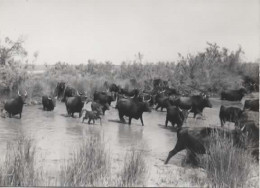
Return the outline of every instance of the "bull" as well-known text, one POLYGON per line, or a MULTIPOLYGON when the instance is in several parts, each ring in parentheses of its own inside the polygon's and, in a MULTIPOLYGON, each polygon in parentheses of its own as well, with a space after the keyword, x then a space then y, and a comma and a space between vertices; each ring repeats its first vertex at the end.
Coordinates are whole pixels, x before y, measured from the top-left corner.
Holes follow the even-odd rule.
POLYGON ((106 103, 103 105, 97 102, 93 102, 92 101, 91 106, 92 111, 96 111, 100 113, 101 114, 105 115, 105 111, 110 109, 109 108, 109 107, 108 103, 106 103))
POLYGON ((95 92, 94 95, 94 101, 99 103, 103 105, 107 104, 111 105, 111 102, 114 101, 115 101, 115 97, 112 93, 104 92, 95 92))
POLYGON ((217 132, 220 136, 224 138, 224 137, 228 138, 232 140, 235 146, 239 147, 243 147, 243 138, 242 133, 243 132, 238 129, 231 130, 220 128, 222 127, 183 127, 177 130, 177 142, 173 150, 170 151, 167 158, 165 162, 166 165, 172 157, 179 152, 185 149, 188 149, 194 156, 197 154, 205 154, 207 153, 207 149, 212 144, 212 133, 217 132))
POLYGON ((197 114, 201 114, 202 113, 204 108, 207 107, 212 108, 212 105, 210 101, 208 96, 204 95, 193 95, 195 96, 187 97, 180 97, 176 99, 173 103, 175 105, 181 108, 182 109, 187 109, 185 110, 192 109, 189 111, 194 113, 194 115, 193 117, 195 118, 197 114))
POLYGON ((134 89, 130 91, 126 89, 122 89, 120 90, 120 94, 121 94, 131 97, 138 97, 139 91, 138 89, 134 89))
POLYGON ((77 90, 77 96, 71 97, 66 97, 65 100, 65 104, 67 111, 68 115, 72 115, 70 116, 74 117, 74 113, 79 113, 79 117, 81 117, 82 113, 81 114, 82 110, 83 106, 84 108, 84 103, 86 99, 86 96, 80 95, 77 90))
POLYGON ((160 107, 162 112, 164 107, 165 108, 167 109, 169 106, 173 105, 173 101, 174 101, 172 98, 168 97, 160 97, 162 98, 158 98, 157 101, 157 105, 155 109, 156 110, 158 110, 158 107, 159 109, 160 107))
POLYGON ((57 99, 62 99, 63 97, 64 92, 65 88, 65 82, 58 82, 55 89, 55 94, 57 97, 57 99))
POLYGON ((220 120, 221 124, 222 127, 225 123, 227 121, 235 123, 235 126, 238 126, 238 124, 243 112, 240 108, 234 107, 226 107, 222 105, 221 104, 219 115, 220 120))
POLYGON ((117 85, 113 83, 113 85, 112 83, 109 87, 109 91, 112 92, 116 92, 116 93, 120 91, 120 86, 117 85))
POLYGON ((148 103, 150 101, 147 101, 141 102, 135 99, 120 99, 117 104, 116 107, 117 108, 119 113, 119 117, 122 122, 125 122, 124 117, 125 116, 129 117, 129 126, 131 123, 132 118, 138 119, 140 118, 143 127, 144 126, 143 121, 143 120, 142 116, 143 112, 151 112, 151 110, 148 103))
POLYGON ((230 90, 222 91, 221 94, 221 100, 236 101, 241 101, 241 100, 247 92, 245 89, 246 88, 241 88, 238 90, 230 90))
POLYGON ((245 100, 244 106, 244 110, 249 110, 259 112, 259 99, 254 99, 256 100, 245 100))
POLYGON ((66 86, 64 91, 62 100, 60 101, 65 102, 66 97, 72 97, 77 96, 77 93, 78 91, 70 86, 66 86))
POLYGON ((180 128, 181 128, 181 127, 188 116, 189 111, 187 110, 182 110, 175 106, 169 106, 167 109, 167 111, 165 125, 167 128, 168 122, 169 120, 174 128, 174 125, 177 124, 177 127, 180 128))
POLYGON ((27 92, 25 90, 25 93, 21 95, 19 91, 18 89, 18 96, 16 98, 8 100, 4 105, 5 112, 6 110, 10 118, 15 115, 19 114, 21 120, 22 115, 23 105, 25 104, 25 100, 27 96, 27 92))
POLYGON ((241 131, 247 135, 247 140, 248 146, 247 146, 250 151, 251 149, 251 153, 254 158, 258 160, 259 160, 259 128, 254 122, 250 121, 244 123, 241 129, 241 131))
POLYGON ((83 111, 82 109, 82 114, 85 110, 85 115, 82 120, 82 124, 84 121, 84 120, 89 119, 88 124, 90 124, 91 120, 93 120, 93 124, 95 124, 95 120, 100 119, 100 124, 102 125, 100 114, 99 112, 95 111, 89 111, 84 109, 83 111))
POLYGON ((50 111, 54 110, 55 106, 56 106, 56 102, 54 98, 50 96, 44 95, 43 97, 42 95, 42 100, 43 110, 50 111))

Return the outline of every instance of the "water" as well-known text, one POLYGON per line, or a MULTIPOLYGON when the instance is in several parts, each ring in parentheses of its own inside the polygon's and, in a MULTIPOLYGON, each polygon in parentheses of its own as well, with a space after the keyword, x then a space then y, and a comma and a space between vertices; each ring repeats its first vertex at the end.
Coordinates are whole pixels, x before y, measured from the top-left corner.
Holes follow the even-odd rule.
MULTIPOLYGON (((58 172, 60 163, 65 159, 68 159, 82 142, 83 138, 88 137, 92 134, 102 132, 107 146, 108 146, 113 159, 120 158, 123 160, 124 153, 134 147, 144 150, 147 158, 147 163, 151 164, 155 161, 163 165, 163 160, 167 157, 168 153, 175 145, 177 139, 176 134, 169 123, 168 128, 164 127, 166 112, 154 111, 143 114, 144 126, 141 126, 140 120, 133 119, 131 125, 120 123, 117 109, 111 107, 102 120, 102 127, 98 121, 94 124, 81 123, 82 119, 78 119, 78 114, 75 114, 76 118, 66 117, 66 111, 64 103, 57 102, 56 107, 52 112, 43 111, 41 105, 33 106, 24 106, 22 119, 12 118, 0 118, 0 158, 3 158, 6 151, 6 144, 13 141, 19 133, 34 139, 38 156, 41 160, 39 161, 45 170, 52 172, 58 172)), ((242 103, 236 102, 221 101, 218 99, 210 99, 214 108, 205 108, 202 119, 193 119, 193 114, 190 114, 184 126, 188 126, 189 124, 201 126, 215 125, 219 125, 219 109, 221 104, 232 106, 236 106, 242 108, 242 103)), ((180 165, 181 158, 184 154, 180 152, 177 156, 171 159, 170 164, 180 165)), ((83 108, 90 110, 90 103, 83 108)), ((111 106, 115 106, 114 102, 111 106)))

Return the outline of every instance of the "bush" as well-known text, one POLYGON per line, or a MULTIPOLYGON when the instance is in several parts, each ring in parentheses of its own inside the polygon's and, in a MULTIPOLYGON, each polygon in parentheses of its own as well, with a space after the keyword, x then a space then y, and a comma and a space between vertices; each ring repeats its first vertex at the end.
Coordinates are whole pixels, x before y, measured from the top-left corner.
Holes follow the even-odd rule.
POLYGON ((147 172, 147 168, 144 160, 144 156, 143 152, 136 151, 135 149, 132 149, 130 153, 127 153, 125 157, 124 164, 123 168, 119 175, 119 181, 118 183, 120 187, 127 187, 140 186, 144 186, 145 182, 145 177, 147 172))
POLYGON ((233 146, 232 140, 226 137, 224 138, 216 132, 211 135, 211 139, 210 141, 212 144, 207 148, 208 154, 204 156, 200 156, 200 161, 205 170, 210 182, 213 187, 245 187, 247 180, 250 179, 251 165, 252 167, 253 161, 251 155, 248 151, 233 146))
POLYGON ((71 160, 65 163, 61 166, 60 179, 60 185, 63 186, 80 187, 85 186, 83 187, 90 186, 103 186, 107 185, 110 177, 110 157, 105 148, 104 142, 102 141, 100 136, 92 136, 83 142, 78 151, 75 152, 71 160))
POLYGON ((33 146, 32 141, 32 140, 23 136, 19 136, 17 140, 12 145, 10 142, 7 146, 7 154, 6 154, 4 163, 1 168, 0 173, 0 185, 3 186, 33 186, 37 185, 39 179, 38 178, 38 174, 36 170, 35 169, 35 146, 33 146))

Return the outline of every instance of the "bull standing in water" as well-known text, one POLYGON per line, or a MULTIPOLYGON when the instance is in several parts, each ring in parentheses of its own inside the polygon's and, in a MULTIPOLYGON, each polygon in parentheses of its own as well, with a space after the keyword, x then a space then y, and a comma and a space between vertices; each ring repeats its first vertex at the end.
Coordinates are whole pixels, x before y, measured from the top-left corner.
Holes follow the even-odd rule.
POLYGON ((191 109, 191 110, 189 111, 194 113, 194 115, 193 117, 195 118, 197 114, 202 114, 204 108, 207 107, 212 108, 212 105, 210 101, 208 96, 204 94, 202 95, 196 95, 189 97, 181 97, 177 99, 172 103, 180 108, 188 110, 191 109))
POLYGON ((86 98, 85 94, 84 96, 80 95, 78 91, 77 92, 77 96, 71 97, 66 97, 65 100, 65 104, 67 111, 68 115, 72 115, 70 116, 74 117, 74 113, 79 113, 79 117, 81 117, 82 108, 84 107, 84 102, 86 98))
POLYGON ((43 110, 50 111, 54 110, 55 106, 56 106, 56 102, 54 98, 46 95, 44 95, 43 97, 42 95, 42 100, 43 110))
POLYGON ((22 116, 23 105, 25 104, 25 100, 27 96, 27 92, 25 90, 25 94, 21 95, 18 89, 18 96, 15 98, 10 100, 5 103, 4 108, 7 112, 10 118, 15 115, 19 114, 20 116, 20 120, 22 116))
POLYGON ((126 122, 125 121, 123 117, 125 116, 129 117, 129 126, 131 123, 132 118, 138 119, 140 118, 143 127, 144 126, 143 121, 143 120, 142 116, 143 112, 151 112, 151 110, 148 103, 149 101, 150 100, 143 102, 138 101, 140 100, 134 99, 120 99, 117 104, 116 107, 117 108, 119 113, 119 117, 122 122, 126 122))

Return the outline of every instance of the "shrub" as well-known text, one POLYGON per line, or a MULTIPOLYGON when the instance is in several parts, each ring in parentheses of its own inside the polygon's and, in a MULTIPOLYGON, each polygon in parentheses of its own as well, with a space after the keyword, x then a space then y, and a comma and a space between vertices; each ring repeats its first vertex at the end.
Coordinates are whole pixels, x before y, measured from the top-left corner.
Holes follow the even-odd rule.
POLYGON ((226 137, 224 138, 216 132, 211 135, 210 145, 207 149, 209 155, 200 156, 200 161, 205 170, 210 182, 213 187, 244 187, 247 181, 250 177, 249 176, 251 171, 250 167, 251 168, 253 161, 249 152, 240 148, 234 147, 232 140, 226 137))
POLYGON ((119 183, 118 181, 119 186, 124 187, 143 186, 144 186, 145 182, 145 177, 147 172, 147 168, 144 160, 144 156, 143 152, 135 151, 137 150, 133 149, 130 151, 132 152, 126 153, 122 171, 120 172, 119 177, 119 183))
POLYGON ((74 187, 85 186, 83 187, 90 186, 105 186, 109 180, 110 174, 110 162, 109 157, 110 159, 109 153, 105 150, 105 146, 100 136, 92 136, 83 142, 78 151, 75 152, 71 160, 65 163, 61 166, 60 179, 60 186, 70 186, 74 187))
POLYGON ((38 174, 35 168, 35 147, 32 142, 32 140, 23 136, 19 136, 17 140, 13 143, 8 143, 7 148, 7 154, 6 154, 4 163, 1 168, 0 173, 0 185, 3 186, 33 186, 37 185, 39 179, 38 178, 38 174))

